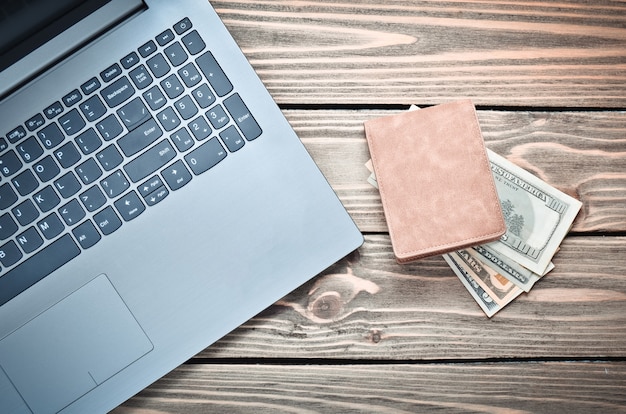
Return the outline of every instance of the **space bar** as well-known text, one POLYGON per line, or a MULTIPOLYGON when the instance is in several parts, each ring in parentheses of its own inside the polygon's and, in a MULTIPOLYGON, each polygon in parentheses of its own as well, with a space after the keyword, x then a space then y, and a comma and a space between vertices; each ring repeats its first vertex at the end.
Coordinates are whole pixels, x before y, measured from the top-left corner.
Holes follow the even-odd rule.
POLYGON ((4 304, 42 279, 78 255, 80 250, 69 234, 66 234, 45 248, 0 277, 0 305, 4 304))

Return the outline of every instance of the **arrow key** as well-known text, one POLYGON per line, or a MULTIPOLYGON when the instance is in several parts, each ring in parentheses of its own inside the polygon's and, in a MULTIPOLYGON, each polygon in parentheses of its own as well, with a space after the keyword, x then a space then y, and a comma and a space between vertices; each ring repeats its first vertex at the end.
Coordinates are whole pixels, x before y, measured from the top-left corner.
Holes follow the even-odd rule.
POLYGON ((144 196, 144 201, 149 205, 147 206, 152 206, 158 203, 166 197, 169 193, 169 192, 165 186, 166 185, 162 185, 162 186, 154 191, 149 195, 145 197, 144 196))
POLYGON ((145 209, 144 205, 135 191, 131 191, 122 197, 114 203, 115 207, 121 216, 124 221, 128 221, 132 220, 142 213, 145 209))
POLYGON ((182 160, 178 160, 178 161, 161 171, 161 175, 171 190, 175 191, 179 189, 188 183, 192 178, 191 174, 185 166, 182 160))

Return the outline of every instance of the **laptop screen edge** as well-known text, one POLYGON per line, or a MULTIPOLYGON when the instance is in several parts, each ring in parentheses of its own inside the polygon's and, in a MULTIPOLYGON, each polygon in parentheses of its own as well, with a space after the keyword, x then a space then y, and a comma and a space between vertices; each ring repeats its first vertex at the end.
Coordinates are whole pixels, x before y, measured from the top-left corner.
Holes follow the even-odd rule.
POLYGON ((24 84, 47 68, 59 61, 59 60, 125 17, 146 6, 143 0, 111 0, 111 1, 66 30, 33 51, 7 68, 0 72, 0 100, 4 99, 17 88, 24 84))

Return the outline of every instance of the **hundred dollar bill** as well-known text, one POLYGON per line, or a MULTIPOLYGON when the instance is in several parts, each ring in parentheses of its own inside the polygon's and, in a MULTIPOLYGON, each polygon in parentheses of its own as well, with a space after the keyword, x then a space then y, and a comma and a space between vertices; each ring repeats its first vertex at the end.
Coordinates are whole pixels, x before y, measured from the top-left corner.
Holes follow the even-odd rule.
POLYGON ((545 274, 553 257, 570 228, 582 205, 581 202, 560 191, 492 151, 487 150, 492 172, 506 223, 507 231, 498 241, 485 245, 494 251, 512 259, 534 273, 541 275, 545 274))
MULTIPOLYGON (((526 292, 529 292, 532 287, 541 277, 541 276, 527 269, 504 255, 498 253, 485 245, 480 245, 468 249, 476 257, 488 266, 499 272, 503 276, 526 292)), ((554 265, 550 263, 548 271, 553 269, 554 265)))
POLYGON ((448 254, 444 254, 443 257, 468 291, 486 315, 490 318, 502 308, 502 306, 498 305, 493 299, 476 281, 468 271, 458 263, 448 254))
POLYGON ((481 286, 497 304, 503 307, 512 301, 524 291, 495 270, 484 263, 470 251, 465 249, 454 252, 449 253, 451 257, 467 271, 471 274, 475 281, 481 285, 481 286))

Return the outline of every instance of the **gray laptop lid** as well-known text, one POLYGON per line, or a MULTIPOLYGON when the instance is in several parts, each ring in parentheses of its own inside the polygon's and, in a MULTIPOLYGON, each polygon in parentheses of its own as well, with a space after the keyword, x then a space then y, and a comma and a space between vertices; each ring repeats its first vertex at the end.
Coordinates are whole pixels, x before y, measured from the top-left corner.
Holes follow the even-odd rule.
MULTIPOLYGON (((36 160, 22 158, 20 168, 5 175, 0 183, 17 192, 17 203, 33 203, 37 217, 0 241, 0 250, 18 245, 26 265, 0 262, 0 287, 11 285, 6 280, 23 271, 30 278, 29 264, 38 263, 39 251, 27 251, 21 243, 24 234, 39 234, 43 249, 71 246, 75 258, 0 305, 0 412, 104 412, 113 408, 361 245, 361 234, 209 4, 203 0, 149 0, 138 11, 134 5, 119 14, 96 9, 99 18, 82 28, 108 28, 104 33, 79 35, 71 27, 72 39, 44 44, 2 71, 3 98, 0 102, 0 136, 7 144, 0 154, 23 154, 20 144, 37 142, 42 149, 36 160), (159 137, 109 170, 98 156, 110 148, 122 153, 136 130, 159 137), (40 159, 52 160, 59 170, 28 194, 20 193, 14 177, 28 171, 37 176, 40 159), (42 131, 51 125, 60 128, 70 112, 85 122, 77 131, 70 130, 65 140, 49 147, 42 131), (82 211, 82 217, 48 240, 46 220, 78 205, 82 211), (100 174, 73 194, 66 194, 59 178, 71 175, 84 182, 83 161, 98 167, 100 174), (141 127, 127 127, 126 111, 131 102, 143 105, 141 127), (167 159, 145 178, 139 178, 137 159, 167 159), (123 128, 115 138, 100 133, 99 124, 104 118, 116 120, 123 128), (45 211, 35 197, 42 190, 53 191, 60 203, 45 211), (66 163, 59 149, 71 143, 82 158, 75 164, 66 163), (94 188, 105 194, 103 204, 93 207, 83 193, 94 188), (105 110, 97 118, 83 104, 96 96, 105 110), (114 177, 125 185, 124 191, 112 196, 107 188, 114 177), (101 89, 86 92, 79 88, 94 77, 101 89), (17 125, 28 131, 24 137, 11 139, 7 136, 17 125), (76 138, 89 131, 98 139, 88 145, 76 138), (160 55, 170 68, 164 74, 153 64, 160 55), (41 72, 26 69, 26 62, 35 55, 41 72), (152 108, 157 102, 149 92, 164 94, 163 107, 152 108), (56 101, 64 102, 57 113, 44 112, 56 101), (170 128, 165 112, 178 118, 177 128, 170 128), (28 118, 39 113, 42 124, 27 125, 28 118), (53 60, 49 45, 54 44, 63 60, 53 60), (110 80, 106 69, 118 66, 121 70, 110 80), (198 111, 190 115, 179 103, 191 104, 198 111), (75 100, 61 100, 75 89, 80 91, 75 100), (117 220, 119 226, 109 234, 110 220, 117 220), (220 158, 208 168, 208 159, 214 155, 220 158), (81 231, 85 223, 94 230, 89 234, 81 231), (181 90, 169 89, 177 79, 181 90), (207 91, 212 94, 211 103, 205 100, 207 91), (153 184, 158 190, 145 195, 153 184), (255 125, 253 139, 248 126, 255 125), (216 80, 233 88, 222 88, 216 80), (3 81, 16 80, 10 87, 3 81)), ((20 210, 11 206, 0 214, 18 222, 20 210)), ((112 0, 103 7, 129 3, 112 0)))

